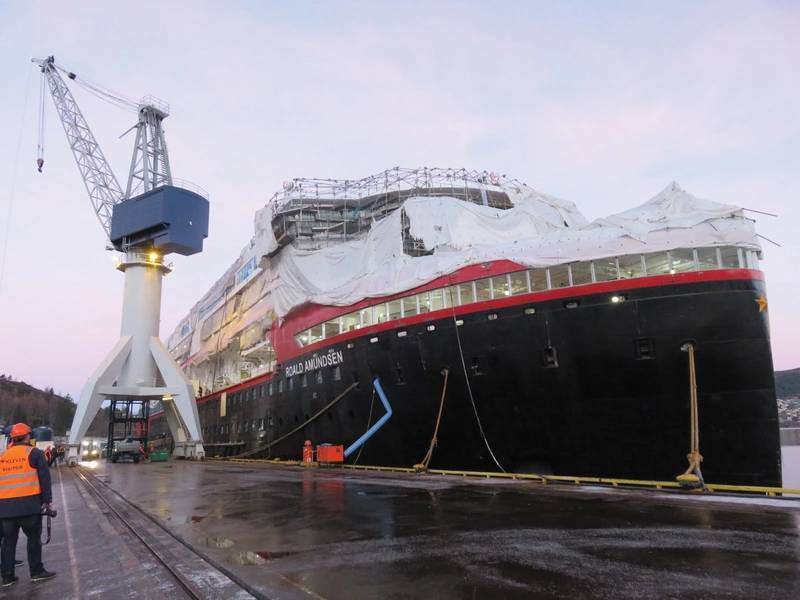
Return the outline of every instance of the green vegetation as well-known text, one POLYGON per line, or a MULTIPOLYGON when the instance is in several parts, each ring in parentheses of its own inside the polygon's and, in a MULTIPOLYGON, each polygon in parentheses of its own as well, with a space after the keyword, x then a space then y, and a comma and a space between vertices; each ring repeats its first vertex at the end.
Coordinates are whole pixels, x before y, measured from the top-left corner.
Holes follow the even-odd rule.
POLYGON ((800 368, 797 368, 788 370, 775 372, 776 397, 783 398, 795 396, 800 396, 800 368))
MULTIPOLYGON (((64 435, 71 425, 76 408, 76 404, 68 394, 62 396, 58 394, 51 388, 41 390, 21 381, 16 381, 9 375, 0 375, 0 426, 23 421, 32 427, 43 426, 48 426, 52 428, 55 435, 64 435)), ((107 435, 107 427, 108 417, 105 411, 101 411, 95 419, 89 429, 89 435, 102 436, 107 435)))

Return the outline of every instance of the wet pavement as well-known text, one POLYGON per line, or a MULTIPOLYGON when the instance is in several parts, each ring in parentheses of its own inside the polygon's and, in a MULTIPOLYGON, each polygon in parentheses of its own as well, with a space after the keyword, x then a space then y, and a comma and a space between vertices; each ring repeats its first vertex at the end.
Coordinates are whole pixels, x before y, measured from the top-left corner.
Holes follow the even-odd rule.
POLYGON ((800 501, 689 496, 666 493, 558 486, 500 480, 476 480, 453 477, 381 474, 253 464, 171 462, 136 465, 98 463, 94 473, 206 555, 270 598, 492 598, 571 597, 620 598, 718 598, 793 597, 800 585, 800 501))
MULTIPOLYGON (((135 540, 118 522, 105 512, 79 482, 73 471, 66 467, 53 467, 52 472, 53 500, 59 516, 52 520, 52 541, 43 548, 43 562, 46 569, 57 573, 56 578, 42 582, 31 582, 28 567, 25 535, 20 533, 16 557, 26 562, 15 570, 19 580, 14 586, 0 589, 0 600, 81 600, 89 598, 108 599, 146 599, 173 600, 186 598, 185 593, 171 581, 164 569, 135 540)), ((43 542, 47 534, 43 530, 43 542)))

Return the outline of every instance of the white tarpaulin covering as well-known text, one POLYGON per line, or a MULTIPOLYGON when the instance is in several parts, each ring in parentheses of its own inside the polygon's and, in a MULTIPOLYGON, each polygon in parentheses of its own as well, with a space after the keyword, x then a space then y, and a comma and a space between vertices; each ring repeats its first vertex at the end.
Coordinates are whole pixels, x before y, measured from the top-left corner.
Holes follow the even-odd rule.
POLYGON ((272 291, 275 310, 279 318, 305 303, 346 306, 366 298, 401 293, 465 266, 500 259, 507 259, 529 267, 541 267, 559 263, 683 248, 735 245, 759 248, 752 222, 744 218, 740 208, 698 199, 673 183, 640 207, 588 223, 573 204, 527 189, 519 193, 509 192, 514 208, 501 210, 448 197, 411 197, 404 203, 403 209, 410 223, 410 235, 422 241, 433 254, 413 257, 403 253, 402 212, 397 210, 375 225, 364 238, 313 251, 284 248, 272 262, 272 291))
POLYGON ((537 192, 527 187, 505 189, 514 207, 502 210, 449 197, 415 196, 373 226, 364 237, 312 251, 286 246, 272 259, 263 258, 278 248, 271 228, 272 206, 257 211, 255 218, 255 235, 234 263, 193 308, 170 338, 169 348, 184 348, 186 338, 183 325, 191 323, 190 354, 195 365, 220 352, 249 326, 262 321, 266 329, 274 316, 282 317, 305 303, 346 306, 364 299, 405 292, 468 265, 505 259, 530 267, 676 249, 721 246, 742 246, 760 250, 752 222, 742 216, 742 209, 696 198, 673 183, 640 207, 587 223, 575 205, 537 192), (407 233, 432 254, 413 257, 403 252, 403 227, 408 227, 407 233), (262 267, 237 284, 236 274, 252 259, 262 267), (209 319, 218 321, 212 328, 209 323, 203 340, 203 323, 209 319))

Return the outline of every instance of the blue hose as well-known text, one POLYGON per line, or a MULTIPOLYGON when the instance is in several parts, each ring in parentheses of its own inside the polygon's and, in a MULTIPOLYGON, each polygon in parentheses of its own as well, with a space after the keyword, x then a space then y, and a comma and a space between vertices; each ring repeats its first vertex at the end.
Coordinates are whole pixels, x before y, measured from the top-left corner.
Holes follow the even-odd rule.
POLYGON ((393 413, 392 409, 377 376, 373 381, 373 385, 386 411, 387 412, 359 438, 345 450, 344 455, 345 458, 349 456, 364 444, 378 430, 389 420, 393 413))

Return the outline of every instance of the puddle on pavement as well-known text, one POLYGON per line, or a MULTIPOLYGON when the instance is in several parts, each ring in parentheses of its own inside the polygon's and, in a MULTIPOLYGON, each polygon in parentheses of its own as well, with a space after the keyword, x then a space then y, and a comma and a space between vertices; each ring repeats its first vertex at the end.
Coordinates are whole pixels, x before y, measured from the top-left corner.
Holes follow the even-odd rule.
POLYGON ((356 492, 357 495, 381 498, 404 498, 410 495, 407 493, 388 492, 380 491, 366 491, 362 490, 356 492))
POLYGON ((256 554, 266 561, 274 560, 295 554, 295 552, 285 551, 260 551, 256 553, 256 554))
POLYGON ((230 539, 218 537, 203 537, 199 539, 199 543, 204 545, 208 547, 219 548, 229 548, 233 546, 234 542, 230 539))
POLYGON ((264 565, 268 561, 255 552, 247 551, 245 552, 241 552, 233 553, 230 557, 231 562, 241 565, 264 565))
POLYGON ((280 551, 260 551, 256 552, 247 551, 243 552, 237 552, 230 555, 230 561, 240 565, 263 565, 273 560, 294 554, 296 552, 280 551))

